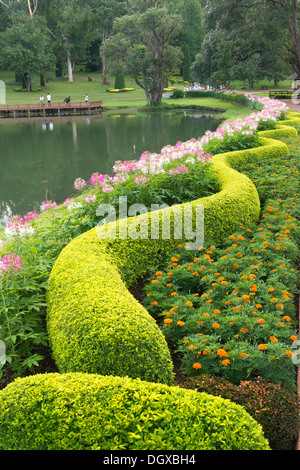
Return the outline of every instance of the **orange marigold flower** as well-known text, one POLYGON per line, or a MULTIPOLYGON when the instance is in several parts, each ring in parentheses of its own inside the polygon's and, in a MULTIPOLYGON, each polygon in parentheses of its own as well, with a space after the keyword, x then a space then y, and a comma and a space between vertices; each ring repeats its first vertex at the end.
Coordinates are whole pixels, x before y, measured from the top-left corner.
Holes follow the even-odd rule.
POLYGON ((223 349, 218 349, 217 351, 217 355, 220 357, 229 357, 225 350, 223 349))
POLYGON ((205 349, 203 352, 203 355, 210 355, 210 353, 209 349, 205 349))
POLYGON ((192 273, 193 275, 198 276, 199 276, 199 273, 196 271, 192 273))
POLYGON ((233 235, 230 235, 229 238, 230 239, 234 239, 237 238, 233 235))
POLYGON ((277 302, 278 299, 276 298, 272 298, 271 297, 270 302, 277 302))
POLYGON ((222 361, 222 364, 226 366, 230 364, 230 361, 227 359, 226 359, 222 361))
POLYGON ((185 344, 188 344, 189 342, 189 340, 183 340, 184 345, 185 344))
POLYGON ((172 283, 168 283, 167 285, 166 283, 166 287, 172 287, 172 283))
POLYGON ((157 301, 153 301, 152 303, 151 301, 152 306, 154 306, 158 305, 158 302, 157 301))
POLYGON ((178 295, 178 293, 177 292, 173 292, 169 295, 174 296, 178 295))
POLYGON ((236 264, 233 264, 234 269, 235 268, 238 268, 238 264, 234 263, 236 264))
POLYGON ((293 352, 289 350, 286 350, 285 353, 285 355, 289 357, 293 356, 293 352))
POLYGON ((193 306, 193 303, 191 301, 187 301, 186 304, 188 306, 193 306))
POLYGON ((170 318, 166 318, 164 321, 164 324, 167 325, 172 323, 174 321, 170 318))
POLYGON ((214 309, 213 313, 218 314, 222 312, 218 309, 214 309))
POLYGON ((293 335, 290 337, 291 340, 296 341, 297 340, 297 336, 293 335))
POLYGON ((257 320, 257 324, 261 324, 265 322, 265 320, 261 318, 257 320))
POLYGON ((178 321, 177 324, 179 326, 184 326, 185 323, 182 321, 178 321))
POLYGON ((278 340, 275 336, 271 336, 270 339, 271 342, 278 342, 278 340))
POLYGON ((193 366, 194 369, 200 369, 201 368, 201 364, 198 362, 196 363, 194 363, 193 366))
POLYGON ((282 308, 280 309, 284 308, 284 304, 280 303, 279 302, 276 306, 279 308, 282 308))
POLYGON ((161 276, 164 274, 160 271, 158 271, 154 274, 156 274, 156 276, 161 276))
POLYGON ((217 323, 213 323, 212 326, 212 328, 218 329, 220 326, 221 325, 217 323))
POLYGON ((266 350, 267 349, 267 345, 265 344, 260 344, 257 348, 257 349, 262 350, 266 350))
POLYGON ((290 317, 288 316, 283 316, 282 318, 287 321, 290 321, 290 317))
POLYGON ((249 278, 245 275, 243 275, 242 274, 241 279, 245 280, 249 278))
POLYGON ((250 274, 249 277, 249 279, 253 279, 257 277, 256 276, 255 274, 250 274))
POLYGON ((151 283, 154 284, 158 283, 160 281, 156 280, 152 280, 151 283))
POLYGON ((256 308, 262 308, 262 305, 260 304, 256 304, 256 308))
POLYGON ((176 306, 175 306, 173 307, 169 310, 174 311, 179 308, 176 306))
POLYGON ((245 353, 241 353, 240 356, 240 357, 245 358, 249 357, 249 355, 245 353))

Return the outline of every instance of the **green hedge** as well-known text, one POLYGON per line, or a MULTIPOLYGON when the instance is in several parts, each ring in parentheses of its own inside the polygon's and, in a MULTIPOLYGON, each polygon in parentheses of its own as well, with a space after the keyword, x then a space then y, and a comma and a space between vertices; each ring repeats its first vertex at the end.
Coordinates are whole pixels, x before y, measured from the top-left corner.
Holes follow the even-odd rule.
POLYGON ((104 243, 100 242, 96 234, 96 229, 92 229, 75 239, 65 247, 54 266, 49 279, 47 323, 50 344, 55 360, 60 372, 77 371, 135 377, 154 382, 168 383, 172 382, 172 363, 166 342, 156 323, 142 306, 129 292, 121 279, 117 266, 113 263, 104 243))
POLYGON ((263 434, 261 426, 241 407, 227 400, 204 393, 160 384, 153 384, 127 378, 111 377, 103 377, 91 374, 44 374, 16 380, 0 393, 0 450, 173 450, 269 450, 269 445, 263 434))
MULTIPOLYGON (((137 280, 147 275, 150 267, 159 265, 178 243, 174 236, 174 219, 172 212, 181 216, 184 204, 160 211, 160 234, 157 240, 151 240, 151 221, 155 213, 144 214, 134 218, 124 219, 107 225, 112 234, 116 225, 116 238, 99 240, 104 227, 97 227, 75 239, 63 250, 55 264, 50 277, 47 299, 48 308, 47 323, 50 344, 53 352, 53 356, 60 372, 84 372, 133 377, 155 382, 168 383, 172 380, 172 366, 169 352, 163 336, 154 321, 145 309, 137 302, 127 289, 135 284, 137 280), (140 239, 120 238, 118 230, 126 228, 134 222, 139 222, 141 228, 140 239), (170 239, 163 240, 161 233, 161 218, 168 210, 171 214, 170 219, 170 239)), ((204 204, 204 236, 208 236, 218 242, 239 225, 257 222, 260 211, 260 203, 256 188, 250 179, 236 171, 233 167, 243 161, 254 161, 277 154, 283 157, 289 152, 285 144, 270 139, 262 139, 260 147, 251 150, 232 152, 213 157, 213 165, 223 189, 215 195, 190 202, 195 219, 195 207, 199 204, 204 204)))

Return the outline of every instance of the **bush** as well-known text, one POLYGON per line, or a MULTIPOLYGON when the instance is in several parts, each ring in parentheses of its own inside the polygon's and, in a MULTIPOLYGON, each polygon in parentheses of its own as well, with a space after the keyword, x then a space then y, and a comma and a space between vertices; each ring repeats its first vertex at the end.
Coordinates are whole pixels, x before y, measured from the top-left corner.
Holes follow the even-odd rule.
POLYGON ((178 98, 182 98, 184 97, 184 93, 182 89, 177 89, 173 91, 172 98, 176 99, 178 98))
POLYGON ((241 407, 227 400, 191 390, 187 390, 118 377, 105 377, 89 374, 46 374, 17 380, 0 393, 0 450, 7 450, 194 450, 269 450, 268 441, 264 438, 261 426, 241 407))
POLYGON ((115 263, 104 242, 98 239, 96 228, 76 238, 62 251, 51 272, 47 297, 48 310, 47 315, 47 326, 54 359, 60 372, 82 371, 92 373, 136 377, 155 382, 170 383, 172 379, 172 365, 169 352, 164 338, 155 322, 148 313, 132 296, 123 283, 115 263))
POLYGON ((125 79, 123 75, 119 74, 117 76, 116 74, 115 80, 115 84, 114 88, 117 89, 124 89, 125 87, 125 79))
POLYGON ((189 389, 197 389, 200 393, 204 392, 209 394, 227 399, 244 407, 247 412, 262 426, 264 434, 269 443, 272 450, 293 450, 299 426, 299 410, 294 394, 280 384, 274 384, 268 380, 265 380, 260 377, 253 381, 243 381, 239 385, 235 385, 220 377, 214 377, 204 374, 199 377, 187 380, 182 386, 189 389))

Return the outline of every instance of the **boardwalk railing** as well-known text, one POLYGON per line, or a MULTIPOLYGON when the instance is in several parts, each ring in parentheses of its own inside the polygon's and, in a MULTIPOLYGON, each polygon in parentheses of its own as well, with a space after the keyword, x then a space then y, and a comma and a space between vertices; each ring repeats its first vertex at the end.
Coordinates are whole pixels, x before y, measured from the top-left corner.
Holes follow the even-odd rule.
POLYGON ((25 113, 29 117, 33 114, 38 114, 43 116, 57 114, 57 115, 64 114, 70 114, 76 115, 84 113, 93 113, 102 112, 102 99, 97 101, 91 101, 87 102, 77 101, 71 101, 70 103, 56 102, 51 102, 51 104, 45 103, 43 104, 39 102, 38 103, 18 104, 0 104, 0 115, 3 117, 11 116, 17 117, 25 113))

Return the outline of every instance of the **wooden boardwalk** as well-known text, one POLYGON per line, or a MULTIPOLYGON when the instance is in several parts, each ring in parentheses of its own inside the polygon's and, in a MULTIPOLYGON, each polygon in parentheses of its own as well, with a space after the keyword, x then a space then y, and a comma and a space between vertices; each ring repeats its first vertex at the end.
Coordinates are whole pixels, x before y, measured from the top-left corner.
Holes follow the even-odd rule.
POLYGON ((90 115, 101 114, 103 109, 101 100, 97 101, 92 101, 87 103, 83 102, 71 102, 70 104, 60 103, 62 102, 41 105, 40 103, 36 104, 30 104, 14 105, 10 104, 4 105, 0 105, 0 119, 11 118, 25 118, 40 117, 71 116, 90 115))

